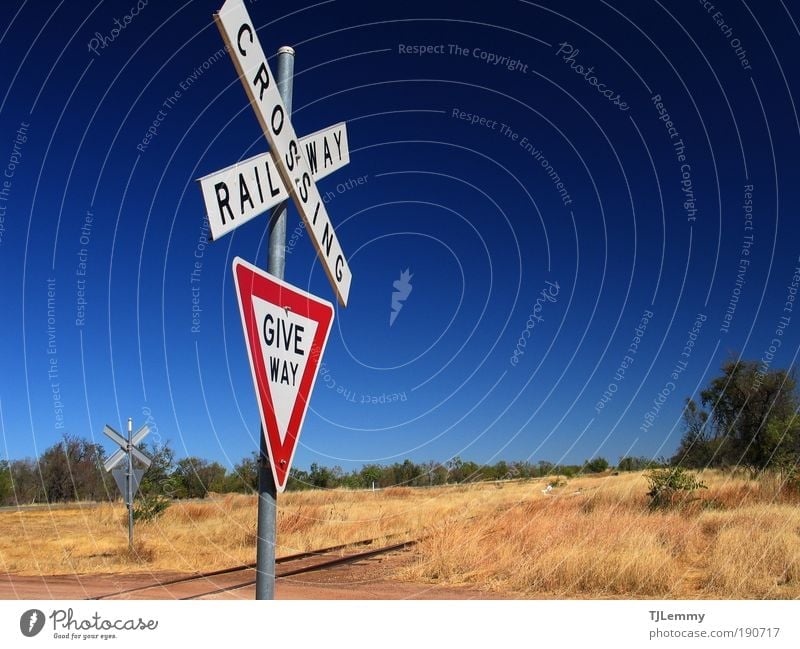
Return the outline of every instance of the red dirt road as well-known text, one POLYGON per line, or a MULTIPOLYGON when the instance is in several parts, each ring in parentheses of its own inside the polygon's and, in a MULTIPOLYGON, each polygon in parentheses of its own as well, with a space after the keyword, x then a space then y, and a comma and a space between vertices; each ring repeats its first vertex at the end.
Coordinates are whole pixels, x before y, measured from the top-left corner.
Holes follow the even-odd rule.
MULTIPOLYGON (((281 579, 277 581, 276 594, 278 599, 304 600, 313 599, 374 599, 385 600, 408 599, 502 599, 502 594, 462 588, 394 581, 389 576, 403 562, 397 555, 390 557, 379 557, 314 573, 281 579)), ((0 574, 0 599, 82 599, 108 595, 122 590, 144 586, 186 576, 178 573, 142 573, 138 574, 25 576, 0 574)), ((254 580, 254 570, 242 572, 143 590, 119 596, 114 599, 178 599, 200 595, 222 588, 254 580)), ((255 586, 247 587, 203 597, 201 599, 255 599, 255 586)))

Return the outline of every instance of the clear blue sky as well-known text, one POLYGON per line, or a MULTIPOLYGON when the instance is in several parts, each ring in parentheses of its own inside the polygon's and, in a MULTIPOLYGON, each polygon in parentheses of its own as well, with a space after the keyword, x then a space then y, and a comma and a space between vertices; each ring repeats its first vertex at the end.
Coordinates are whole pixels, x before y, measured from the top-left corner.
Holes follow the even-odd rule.
MULTIPOLYGON (((318 183, 354 275, 348 308, 339 308, 295 462, 359 467, 363 462, 462 458, 578 462, 595 455, 672 455, 681 436, 680 409, 732 354, 758 360, 775 345, 772 367, 794 367, 800 339, 800 309, 784 307, 800 253, 798 234, 798 11, 788 3, 727 2, 712 10, 697 2, 522 2, 300 3, 284 1, 247 4, 265 52, 287 44, 297 49, 293 123, 300 136, 340 121, 348 122, 351 164, 318 183), (407 268, 412 288, 391 326, 393 284, 407 268), (775 346, 782 315, 789 318, 775 346)), ((230 268, 234 255, 266 267, 265 216, 210 244, 204 240, 202 198, 195 179, 268 148, 211 17, 221 0, 141 5, 128 0, 83 7, 57 2, 6 6, 0 26, 3 82, 0 93, 0 359, 1 457, 35 456, 66 432, 105 441, 102 426, 149 422, 178 452, 233 463, 257 448, 259 423, 230 268)), ((294 209, 290 209, 286 280, 333 302, 335 298, 294 209)))

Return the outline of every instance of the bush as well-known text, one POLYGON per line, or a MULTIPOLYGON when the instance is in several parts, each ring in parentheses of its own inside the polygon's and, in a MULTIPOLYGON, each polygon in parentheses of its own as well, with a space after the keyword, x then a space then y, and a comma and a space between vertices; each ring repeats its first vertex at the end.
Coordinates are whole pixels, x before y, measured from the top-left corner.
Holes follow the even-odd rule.
POLYGON ((585 462, 584 466, 587 473, 600 473, 606 471, 609 467, 609 463, 604 457, 598 457, 585 462))
POLYGON ((698 489, 707 489, 706 485, 697 479, 695 475, 691 474, 681 467, 654 469, 645 474, 650 488, 647 494, 650 498, 650 508, 668 507, 675 505, 677 501, 686 499, 687 495, 698 489))
POLYGON ((146 522, 154 520, 163 514, 163 512, 171 505, 171 500, 164 496, 156 493, 146 494, 141 494, 134 502, 133 515, 134 521, 139 521, 146 522))

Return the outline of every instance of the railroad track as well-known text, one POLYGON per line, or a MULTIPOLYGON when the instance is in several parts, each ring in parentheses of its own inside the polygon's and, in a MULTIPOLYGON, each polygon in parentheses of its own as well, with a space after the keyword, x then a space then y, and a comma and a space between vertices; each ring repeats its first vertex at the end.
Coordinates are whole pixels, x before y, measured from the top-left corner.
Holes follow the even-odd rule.
MULTIPOLYGON (((238 590, 255 584, 256 564, 252 563, 219 570, 193 574, 186 576, 134 587, 88 598, 92 600, 123 599, 161 599, 165 594, 172 599, 191 600, 238 590)), ((282 579, 293 576, 327 569, 408 548, 419 542, 414 539, 357 552, 343 553, 349 548, 369 546, 377 539, 367 539, 351 543, 334 546, 318 550, 276 558, 276 579, 282 579)))

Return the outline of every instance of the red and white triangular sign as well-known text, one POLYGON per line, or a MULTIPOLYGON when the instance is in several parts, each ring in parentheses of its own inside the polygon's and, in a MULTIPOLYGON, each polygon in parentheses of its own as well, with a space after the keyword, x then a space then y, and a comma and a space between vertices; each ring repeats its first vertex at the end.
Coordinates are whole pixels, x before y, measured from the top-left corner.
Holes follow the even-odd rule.
POLYGON ((284 490, 322 355, 324 351, 333 320, 334 309, 331 303, 303 291, 279 279, 236 257, 233 262, 233 271, 247 349, 265 436, 276 486, 280 493, 284 490))

